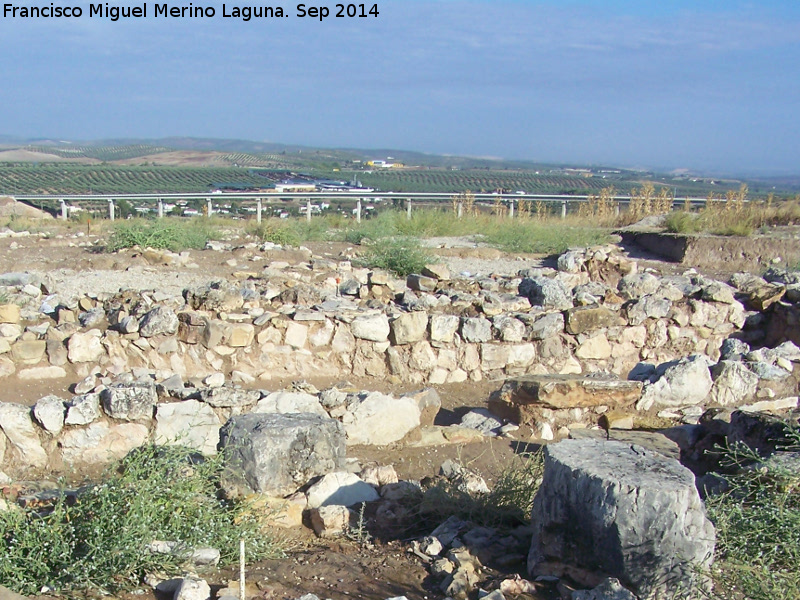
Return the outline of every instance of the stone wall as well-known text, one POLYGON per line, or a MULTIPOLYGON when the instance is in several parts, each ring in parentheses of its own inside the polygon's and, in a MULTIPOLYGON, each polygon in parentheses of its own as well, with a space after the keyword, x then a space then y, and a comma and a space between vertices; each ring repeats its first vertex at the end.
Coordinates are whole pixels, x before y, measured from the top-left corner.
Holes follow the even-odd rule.
POLYGON ((749 314, 728 286, 695 276, 657 277, 648 273, 636 273, 635 264, 618 257, 611 264, 604 250, 606 260, 589 260, 565 270, 525 269, 518 276, 422 281, 431 291, 410 290, 380 273, 350 267, 349 263, 332 263, 316 274, 316 263, 299 272, 286 268, 243 282, 225 282, 199 290, 187 290, 183 297, 163 297, 158 293, 122 293, 113 297, 43 297, 36 282, 22 276, 13 292, 31 305, 50 311, 20 310, 13 304, 0 307, 0 378, 35 379, 69 377, 80 379, 92 373, 118 374, 139 367, 154 370, 158 375, 178 374, 187 379, 221 372, 237 381, 326 376, 370 376, 414 383, 449 383, 526 374, 609 372, 625 379, 640 360, 656 364, 698 352, 716 361, 723 340, 746 326, 749 314))
MULTIPOLYGON (((253 408, 261 396, 233 404, 190 395, 203 386, 240 394, 230 384, 253 388, 277 378, 370 377, 421 385, 553 375, 581 378, 582 401, 569 406, 553 405, 553 394, 536 387, 534 410, 519 410, 517 397, 509 390, 494 407, 506 417, 518 417, 545 438, 575 426, 596 425, 600 416, 618 409, 685 420, 699 417, 704 406, 735 406, 786 399, 798 394, 793 369, 800 352, 794 344, 752 350, 764 342, 769 316, 800 299, 796 282, 738 274, 725 283, 693 274, 660 277, 640 270, 613 246, 565 253, 558 259, 558 269, 522 269, 517 276, 451 277, 445 268, 434 266, 402 282, 382 272, 353 268, 349 262, 317 259, 294 265, 275 262, 239 281, 222 281, 172 297, 156 291, 99 296, 90 293, 68 296, 25 273, 0 275, 0 285, 14 302, 0 306, 0 379, 59 379, 77 383, 74 399, 56 399, 49 404, 66 419, 54 429, 37 412, 15 404, 3 403, 2 445, 30 457, 35 467, 56 448, 65 463, 92 446, 103 459, 158 437, 159 417, 169 411, 193 423, 178 429, 216 430, 232 414, 253 408), (137 417, 120 416, 100 399, 110 386, 138 382, 161 386, 168 393, 137 417), (615 379, 641 382, 624 392, 618 405, 603 399, 606 387, 590 381, 615 379)), ((193 441, 202 452, 217 447, 211 432, 208 438, 193 441)))

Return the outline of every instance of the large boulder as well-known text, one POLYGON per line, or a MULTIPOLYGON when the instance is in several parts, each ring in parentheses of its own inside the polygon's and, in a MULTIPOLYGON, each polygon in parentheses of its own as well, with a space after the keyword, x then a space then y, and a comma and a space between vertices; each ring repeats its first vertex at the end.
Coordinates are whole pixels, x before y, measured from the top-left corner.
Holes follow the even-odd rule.
POLYGON ((534 425, 542 420, 545 414, 564 409, 584 409, 604 406, 612 410, 629 408, 641 397, 642 382, 616 379, 604 379, 572 375, 531 375, 506 380, 501 389, 490 397, 488 405, 492 412, 515 423, 529 425, 534 425))
POLYGON ((68 354, 68 358, 71 363, 91 362, 95 362, 106 353, 101 341, 102 333, 99 329, 92 329, 84 333, 78 332, 72 335, 67 342, 68 354))
POLYGON ((546 313, 536 317, 529 327, 529 335, 531 340, 545 340, 557 336, 565 330, 565 322, 564 315, 560 312, 554 312, 552 313, 546 313))
POLYGON ((692 406, 702 403, 708 396, 713 384, 708 364, 708 359, 702 355, 693 355, 674 362, 662 364, 656 374, 661 376, 652 383, 645 386, 642 397, 636 406, 637 410, 648 410, 654 406, 659 407, 679 407, 692 406))
POLYGON ((455 334, 460 324, 460 320, 458 316, 452 315, 432 315, 430 318, 430 336, 431 342, 440 342, 449 343, 453 342, 455 334))
POLYGON ((492 340, 492 323, 488 320, 482 317, 471 317, 463 319, 461 326, 461 335, 464 341, 471 343, 486 342, 492 340))
POLYGON ((287 414, 265 413, 239 415, 231 418, 220 431, 220 446, 225 454, 226 471, 222 479, 223 490, 230 497, 258 493, 281 496, 291 493, 314 477, 343 469, 345 457, 345 437, 343 427, 338 421, 312 414, 287 414))
POLYGON ((164 403, 158 405, 156 413, 156 427, 153 441, 157 444, 167 444, 187 446, 196 450, 205 455, 212 455, 216 453, 219 440, 219 431, 221 423, 214 411, 209 405, 196 400, 187 400, 182 402, 164 403))
POLYGON ((348 410, 342 418, 347 438, 347 445, 386 445, 402 439, 408 433, 420 425, 421 408, 416 400, 410 397, 395 398, 378 392, 373 392, 347 406, 348 410))
POLYGON ((48 395, 38 400, 33 408, 33 413, 36 420, 44 429, 54 435, 60 433, 64 426, 66 411, 64 400, 57 396, 53 395, 48 395))
POLYGON ((757 374, 752 371, 742 362, 733 360, 722 360, 712 368, 714 382, 709 395, 709 402, 723 406, 740 406, 753 398, 757 390, 759 378, 757 374))
POLYGON ((712 561, 715 542, 715 529, 707 517, 695 486, 693 474, 678 462, 634 444, 586 439, 565 441, 545 447, 545 468, 542 484, 534 502, 532 514, 533 538, 528 560, 530 574, 551 574, 556 563, 597 571, 615 577, 643 600, 671 597, 701 588, 708 592, 705 576, 712 561))
POLYGON ((84 425, 89 424, 95 421, 101 416, 100 401, 100 393, 88 393, 73 397, 67 406, 67 412, 65 420, 65 425, 84 425))
POLYGON ((660 288, 660 282, 658 278, 650 273, 646 272, 642 273, 632 273, 622 278, 618 284, 618 289, 623 298, 630 299, 635 299, 646 295, 653 294, 660 288))
POLYGON ((519 286, 519 294, 530 299, 531 304, 553 309, 562 310, 572 308, 573 302, 571 291, 561 281, 544 277, 538 277, 523 279, 519 286))
POLYGON ((668 316, 672 308, 672 303, 669 299, 662 296, 654 295, 647 295, 626 304, 625 311, 629 325, 634 326, 642 324, 649 318, 658 319, 663 318, 668 316))

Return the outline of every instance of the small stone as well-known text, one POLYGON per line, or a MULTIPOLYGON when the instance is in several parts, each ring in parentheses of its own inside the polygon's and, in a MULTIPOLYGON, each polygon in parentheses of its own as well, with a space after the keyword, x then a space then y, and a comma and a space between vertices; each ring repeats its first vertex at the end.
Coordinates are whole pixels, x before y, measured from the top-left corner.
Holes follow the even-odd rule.
POLYGON ((476 318, 464 318, 461 325, 461 335, 465 341, 470 343, 487 342, 492 340, 492 325, 490 321, 481 317, 476 318))
POLYGON ((69 339, 67 343, 68 353, 68 358, 71 363, 96 362, 101 356, 105 355, 105 349, 101 342, 102 332, 98 329, 92 329, 84 333, 74 333, 69 339))
POLYGON ((12 344, 10 349, 13 360, 18 363, 29 364, 37 364, 43 357, 46 350, 46 342, 43 340, 27 340, 21 339, 12 344))
POLYGON ((433 264, 427 265, 422 269, 421 274, 427 277, 439 280, 440 281, 449 281, 451 277, 450 271, 446 265, 441 263, 439 264, 433 264))
POLYGON ((207 386, 211 388, 219 388, 223 386, 225 382, 225 376, 222 372, 217 372, 207 376, 203 379, 203 383, 207 386))
MULTIPOLYGON (((356 317, 350 324, 350 331, 355 338, 378 342, 382 342, 387 341, 390 331, 390 325, 386 314, 377 314, 375 315, 368 315, 356 317)), ((336 341, 334 336, 334 343, 336 341)))
POLYGON ((414 312, 402 314, 395 318, 391 323, 391 334, 393 339, 393 343, 397 345, 403 345, 419 341, 424 339, 427 330, 428 322, 428 314, 422 311, 414 311, 414 312))
POLYGON ((436 290, 437 281, 435 278, 429 277, 419 274, 412 274, 407 276, 406 284, 408 288, 415 291, 432 292, 436 290))
POLYGON ((48 459, 47 454, 42 446, 37 429, 31 417, 31 409, 26 406, 14 403, 0 402, 0 427, 13 448, 18 452, 20 459, 24 460, 25 464, 35 468, 42 468, 46 466, 48 459))
POLYGON ((54 395, 50 395, 44 397, 37 401, 33 408, 33 414, 36 419, 46 431, 56 435, 63 429, 66 411, 65 407, 64 400, 54 395))
POLYGON ((14 324, 19 323, 21 318, 19 305, 10 303, 0 305, 0 323, 9 323, 14 324))
POLYGON ((174 593, 173 600, 209 600, 211 597, 211 589, 209 585, 205 580, 194 577, 187 577, 181 581, 174 593))
POLYGON ((336 505, 316 507, 310 511, 310 519, 312 527, 317 535, 321 537, 332 537, 344 534, 349 529, 351 513, 347 507, 336 505))
POLYGON ((100 398, 98 393, 88 393, 82 395, 73 397, 68 406, 65 424, 70 425, 84 425, 89 424, 96 420, 100 415, 100 398))
POLYGON ((355 474, 343 472, 328 473, 307 490, 308 504, 309 508, 316 508, 321 506, 334 505, 350 506, 366 502, 372 502, 378 500, 379 496, 374 487, 363 481, 355 474))
POLYGON ((99 394, 105 412, 112 418, 130 421, 152 419, 154 407, 157 401, 155 386, 152 382, 148 383, 133 382, 113 385, 106 388, 99 394))

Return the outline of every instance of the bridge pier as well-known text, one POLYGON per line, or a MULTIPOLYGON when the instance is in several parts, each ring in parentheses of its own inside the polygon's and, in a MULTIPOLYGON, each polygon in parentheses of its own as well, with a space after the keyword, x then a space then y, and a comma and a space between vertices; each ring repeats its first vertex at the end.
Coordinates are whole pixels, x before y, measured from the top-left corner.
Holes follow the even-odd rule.
POLYGON ((356 217, 357 223, 361 223, 362 211, 362 206, 361 199, 358 199, 356 206, 356 217))
POLYGON ((207 217, 211 217, 213 213, 213 209, 212 200, 211 198, 206 198, 207 204, 207 217))
POLYGON ((109 199, 108 212, 110 221, 114 222, 115 218, 115 208, 113 199, 109 199))
POLYGON ((62 220, 68 220, 68 209, 66 203, 64 199, 60 199, 60 203, 61 215, 62 220))
POLYGON ((311 222, 311 208, 312 204, 310 199, 308 199, 307 202, 307 209, 306 214, 307 222, 311 222))
POLYGON ((561 206, 561 217, 562 219, 566 219, 567 211, 567 205, 566 201, 562 201, 561 206))
POLYGON ((510 201, 509 210, 509 218, 512 219, 514 218, 515 207, 514 206, 514 200, 513 197, 510 201))
POLYGON ((262 220, 262 199, 258 197, 257 202, 257 223, 261 224, 262 220))
POLYGON ((162 199, 158 198, 158 217, 159 219, 164 217, 164 207, 162 199))
POLYGON ((406 200, 407 210, 407 220, 411 220, 412 216, 412 202, 410 198, 406 200))

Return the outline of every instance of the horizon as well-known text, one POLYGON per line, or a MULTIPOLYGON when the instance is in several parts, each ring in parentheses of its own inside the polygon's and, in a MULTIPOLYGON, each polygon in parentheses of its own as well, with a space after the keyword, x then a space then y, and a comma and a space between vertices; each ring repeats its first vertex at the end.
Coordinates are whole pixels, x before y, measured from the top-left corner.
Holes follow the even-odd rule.
POLYGON ((294 17, 294 5, 284 7, 293 16, 281 20, 221 18, 221 3, 202 4, 219 8, 215 19, 74 19, 0 18, 10 58, 0 69, 6 83, 0 91, 4 107, 0 131, 12 137, 60 140, 153 139, 176 137, 227 139, 337 149, 383 149, 465 157, 637 168, 666 172, 677 170, 739 176, 787 176, 800 174, 795 151, 800 125, 800 83, 795 66, 800 58, 800 6, 787 2, 705 2, 701 10, 684 0, 657 3, 581 1, 563 5, 548 1, 395 0, 379 4, 379 17, 317 20, 294 17))

